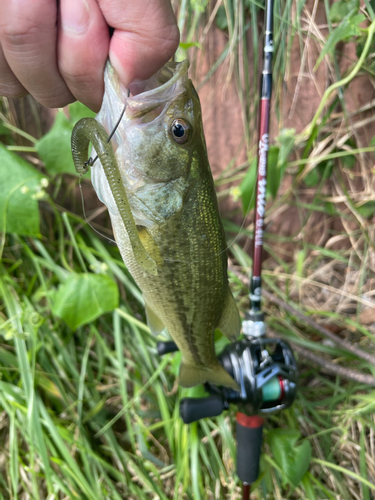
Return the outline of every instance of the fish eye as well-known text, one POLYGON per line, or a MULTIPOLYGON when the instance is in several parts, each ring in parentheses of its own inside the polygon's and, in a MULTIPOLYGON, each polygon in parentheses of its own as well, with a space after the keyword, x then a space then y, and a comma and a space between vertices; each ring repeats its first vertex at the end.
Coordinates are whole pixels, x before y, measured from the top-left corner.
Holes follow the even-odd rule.
POLYGON ((190 125, 182 119, 175 119, 172 123, 170 129, 173 138, 177 143, 182 144, 186 143, 189 138, 190 132, 190 125))

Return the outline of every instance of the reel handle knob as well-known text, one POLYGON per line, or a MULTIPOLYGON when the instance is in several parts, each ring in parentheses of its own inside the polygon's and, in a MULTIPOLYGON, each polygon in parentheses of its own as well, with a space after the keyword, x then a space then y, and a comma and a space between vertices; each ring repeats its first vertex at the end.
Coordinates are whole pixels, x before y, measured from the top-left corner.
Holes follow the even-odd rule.
POLYGON ((176 352, 179 350, 177 346, 174 341, 161 341, 157 342, 157 351, 160 356, 162 356, 169 353, 176 352))
POLYGON ((219 416, 228 406, 224 401, 221 395, 218 394, 203 398, 183 398, 180 403, 180 415, 184 423, 187 424, 194 422, 202 418, 219 416))

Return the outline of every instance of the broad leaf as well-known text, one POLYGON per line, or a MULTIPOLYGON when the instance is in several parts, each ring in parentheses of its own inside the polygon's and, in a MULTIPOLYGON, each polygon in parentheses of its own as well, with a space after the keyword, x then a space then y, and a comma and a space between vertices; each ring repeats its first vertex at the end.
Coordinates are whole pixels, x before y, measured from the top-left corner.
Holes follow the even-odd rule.
POLYGON ((191 0, 190 2, 191 6, 195 12, 199 13, 203 13, 205 10, 208 3, 208 0, 191 0))
POLYGON ((252 162, 242 182, 239 187, 242 203, 243 213, 245 214, 255 206, 255 201, 256 193, 255 193, 257 174, 257 157, 252 162))
POLYGON ((356 162, 356 157, 353 155, 346 155, 341 158, 343 165, 347 168, 352 168, 355 166, 356 162))
POLYGON ((305 440, 298 446, 297 442, 300 437, 300 433, 296 430, 290 429, 277 429, 269 432, 268 437, 269 442, 275 461, 285 473, 283 480, 284 483, 290 483, 296 487, 300 483, 306 471, 308 470, 311 459, 312 451, 309 441, 305 440))
POLYGON ((267 175, 267 190, 275 200, 280 184, 282 174, 285 168, 285 166, 282 170, 279 166, 279 148, 275 146, 271 146, 268 152, 267 175))
POLYGON ((362 217, 367 218, 373 217, 373 216, 375 212, 375 202, 373 201, 369 201, 357 207, 356 208, 356 209, 360 214, 362 217))
POLYGON ((333 53, 335 47, 338 42, 342 41, 347 40, 355 36, 359 36, 361 34, 360 23, 365 20, 365 16, 361 14, 357 15, 353 17, 351 12, 349 13, 335 30, 332 31, 327 40, 320 55, 314 68, 315 71, 320 64, 327 53, 333 53))
POLYGON ((43 176, 31 165, 19 156, 14 153, 9 151, 1 144, 0 145, 0 212, 0 231, 16 233, 22 235, 39 235, 39 211, 37 198, 39 193, 42 193, 42 188, 40 182, 43 176))
POLYGON ((358 12, 360 4, 359 0, 339 0, 334 2, 330 8, 329 13, 329 18, 332 23, 340 23, 344 17, 353 12, 358 12))
POLYGON ((282 129, 279 135, 276 140, 280 143, 280 148, 278 160, 278 166, 285 169, 286 163, 295 143, 296 131, 292 128, 290 129, 282 129))
POLYGON ((87 107, 85 105, 78 101, 74 103, 69 105, 69 112, 71 120, 72 125, 74 126, 76 122, 83 118, 90 117, 95 117, 96 113, 92 111, 87 107))
POLYGON ((118 306, 119 298, 117 285, 112 279, 104 275, 84 273, 86 274, 72 274, 59 288, 55 295, 54 300, 53 312, 62 319, 74 330, 83 325, 92 322, 101 315, 114 309, 118 306))
POLYGON ((71 136, 73 125, 62 111, 58 111, 54 124, 50 131, 37 142, 36 146, 39 154, 44 163, 47 170, 52 176, 60 173, 65 173, 76 174, 72 158, 71 147, 71 136))
POLYGON ((317 168, 316 167, 308 173, 304 179, 304 182, 306 186, 310 187, 314 187, 318 184, 320 180, 320 176, 317 168))
POLYGON ((187 50, 192 47, 196 47, 201 49, 202 47, 202 45, 198 42, 180 42, 179 47, 184 50, 187 50))

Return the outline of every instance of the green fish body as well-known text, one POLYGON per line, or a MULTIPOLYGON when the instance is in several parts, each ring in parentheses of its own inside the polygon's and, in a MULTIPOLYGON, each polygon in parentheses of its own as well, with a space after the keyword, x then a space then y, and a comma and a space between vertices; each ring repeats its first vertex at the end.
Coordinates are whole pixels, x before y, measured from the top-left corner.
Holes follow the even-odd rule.
POLYGON ((203 131, 199 98, 187 74, 188 62, 169 63, 150 80, 142 83, 144 92, 128 98, 111 66, 107 65, 105 77, 105 96, 101 110, 96 119, 109 132, 113 129, 125 100, 128 106, 113 139, 119 173, 118 183, 123 183, 140 242, 149 261, 155 263, 155 272, 149 270, 138 256, 131 234, 118 208, 122 201, 114 198, 99 160, 92 168, 92 181, 100 199, 108 206, 117 243, 124 261, 143 294, 148 324, 153 333, 157 334, 166 328, 182 353, 179 381, 184 388, 207 382, 239 389, 236 383, 217 361, 214 348, 214 332, 217 327, 231 340, 237 339, 240 329, 240 317, 228 284, 227 271, 226 240, 220 217, 213 180, 208 160, 203 131))

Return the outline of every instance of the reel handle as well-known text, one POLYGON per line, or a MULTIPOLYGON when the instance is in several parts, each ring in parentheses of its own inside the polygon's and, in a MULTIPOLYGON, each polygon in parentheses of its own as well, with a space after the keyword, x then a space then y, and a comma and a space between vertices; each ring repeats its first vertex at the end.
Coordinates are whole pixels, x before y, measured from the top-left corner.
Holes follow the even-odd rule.
POLYGON ((180 415, 184 423, 187 424, 194 422, 207 417, 214 417, 220 415, 228 406, 220 394, 217 394, 202 398, 183 398, 180 403, 180 415))
POLYGON ((176 352, 179 350, 175 342, 173 341, 161 341, 157 342, 157 351, 160 356, 162 356, 169 353, 176 352))

